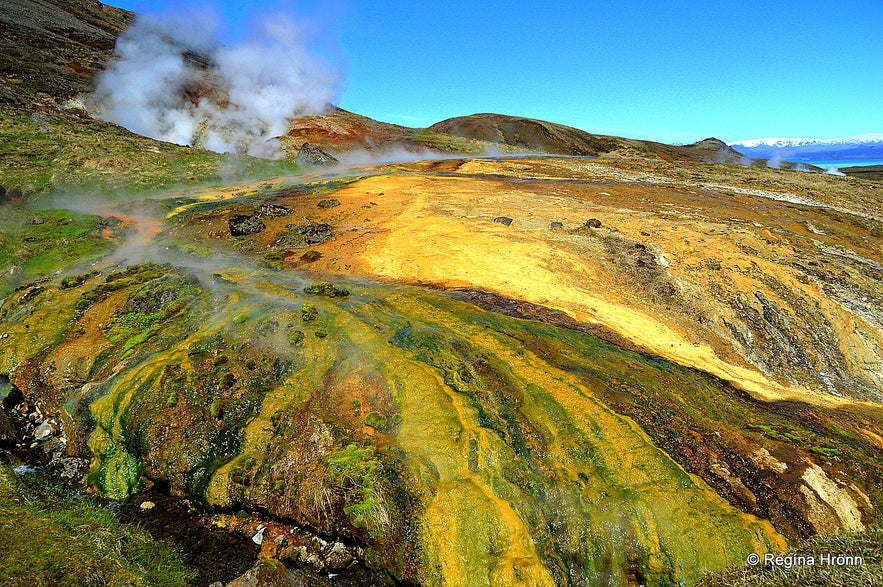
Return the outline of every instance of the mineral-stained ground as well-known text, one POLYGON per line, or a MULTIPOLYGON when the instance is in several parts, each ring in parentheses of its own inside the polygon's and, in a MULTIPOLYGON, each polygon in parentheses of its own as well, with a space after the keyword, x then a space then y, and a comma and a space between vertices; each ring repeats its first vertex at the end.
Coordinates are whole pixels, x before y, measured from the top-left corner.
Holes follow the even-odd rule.
POLYGON ((0 367, 11 442, 69 478, 85 473, 89 488, 121 501, 146 489, 184 498, 219 524, 263 535, 262 556, 335 574, 358 564, 374 584, 392 581, 423 585, 689 585, 756 552, 781 552, 807 537, 860 530, 877 522, 883 496, 883 245, 883 190, 873 181, 775 169, 644 159, 504 156, 401 163, 231 185, 96 196, 42 195, 3 205, 4 300, 0 309, 0 367))

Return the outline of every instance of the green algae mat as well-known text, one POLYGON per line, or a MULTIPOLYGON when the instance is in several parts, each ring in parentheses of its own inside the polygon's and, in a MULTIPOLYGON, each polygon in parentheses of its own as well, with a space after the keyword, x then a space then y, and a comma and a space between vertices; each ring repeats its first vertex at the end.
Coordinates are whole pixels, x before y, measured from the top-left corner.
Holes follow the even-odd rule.
POLYGON ((6 289, 0 312, 0 373, 33 404, 58 418, 70 453, 91 458, 86 484, 101 495, 120 501, 156 484, 213 512, 254 512, 276 522, 357 545, 360 563, 395 580, 422 585, 686 585, 744 561, 750 553, 780 553, 816 528, 861 525, 852 512, 873 516, 883 472, 879 451, 851 430, 858 413, 822 413, 794 402, 762 403, 715 377, 601 338, 592 328, 479 292, 441 291, 395 284, 317 281, 277 268, 255 253, 161 240, 174 263, 134 262, 108 250, 126 240, 126 225, 66 212, 44 213, 42 223, 21 223, 31 212, 18 210, 18 232, 3 236, 7 255, 22 260, 30 284, 6 289), (41 248, 32 245, 48 223, 63 230, 63 236, 41 248), (810 484, 829 499, 822 504, 800 490, 810 484), (840 497, 838 486, 856 498, 840 497))
POLYGON ((313 287, 271 272, 240 273, 232 280, 206 284, 173 267, 147 263, 84 281, 80 287, 15 296, 3 309, 4 328, 27 330, 27 345, 4 345, 0 360, 4 372, 23 361, 68 361, 67 379, 101 381, 58 399, 70 408, 95 459, 88 481, 104 495, 123 500, 149 480, 166 482, 173 490, 215 508, 260 510, 331 535, 349 535, 367 544, 368 558, 394 575, 427 585, 622 584, 635 580, 654 585, 693 583, 706 573, 741 561, 748 553, 784 549, 784 540, 769 523, 732 506, 699 477, 684 470, 634 421, 612 409, 605 399, 625 386, 671 390, 683 396, 739 397, 718 381, 580 332, 483 310, 435 291, 351 283, 346 288, 313 287), (51 292, 56 305, 38 303, 51 292))

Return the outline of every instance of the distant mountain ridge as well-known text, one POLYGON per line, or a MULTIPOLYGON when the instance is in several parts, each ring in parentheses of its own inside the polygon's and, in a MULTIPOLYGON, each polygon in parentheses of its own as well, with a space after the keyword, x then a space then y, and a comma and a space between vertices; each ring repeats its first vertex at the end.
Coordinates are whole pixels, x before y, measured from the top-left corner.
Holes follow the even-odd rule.
POLYGON ((769 158, 773 157, 811 160, 832 159, 844 159, 883 158, 883 133, 868 133, 851 137, 828 139, 802 138, 766 138, 747 140, 730 143, 730 147, 747 156, 769 158))

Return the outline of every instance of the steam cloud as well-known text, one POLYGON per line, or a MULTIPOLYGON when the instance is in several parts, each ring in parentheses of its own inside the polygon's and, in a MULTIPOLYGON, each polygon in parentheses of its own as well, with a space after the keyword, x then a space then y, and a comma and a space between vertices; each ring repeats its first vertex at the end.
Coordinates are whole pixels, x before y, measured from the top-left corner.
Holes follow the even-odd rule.
POLYGON ((258 20, 250 37, 235 46, 227 47, 217 41, 220 22, 213 15, 201 13, 166 17, 140 15, 118 40, 115 50, 119 57, 98 77, 90 108, 99 118, 119 124, 139 134, 178 144, 202 147, 213 151, 239 153, 273 158, 282 156, 278 142, 273 138, 286 133, 290 117, 323 112, 336 95, 338 74, 320 59, 311 55, 298 34, 298 28, 289 15, 277 14, 258 20))

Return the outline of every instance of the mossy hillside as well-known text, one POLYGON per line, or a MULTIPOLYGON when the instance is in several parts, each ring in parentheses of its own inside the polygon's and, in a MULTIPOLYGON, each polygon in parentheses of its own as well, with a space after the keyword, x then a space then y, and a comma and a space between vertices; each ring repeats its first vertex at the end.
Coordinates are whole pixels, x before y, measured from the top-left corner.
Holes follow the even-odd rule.
POLYGON ((68 271, 97 259, 110 252, 114 246, 108 235, 113 233, 107 220, 99 216, 78 214, 64 210, 26 208, 13 205, 4 205, 0 221, 0 296, 6 294, 20 282, 43 278, 61 270, 68 271))
POLYGON ((80 294, 74 289, 62 290, 52 283, 43 283, 30 286, 11 293, 5 298, 0 309, 0 336, 8 335, 3 338, 0 347, 0 373, 9 374, 15 369, 44 351, 61 343, 72 326, 72 321, 76 315, 74 305, 80 294))
MULTIPOLYGON (((513 337, 523 345, 522 350, 543 358, 555 367, 573 375, 600 399, 640 424, 656 444, 693 472, 701 475, 720 492, 746 510, 768 519, 775 518, 778 526, 791 539, 804 536, 799 523, 789 522, 778 513, 789 506, 787 483, 772 489, 767 481, 755 478, 743 459, 745 453, 763 448, 774 455, 790 455, 794 467, 806 467, 806 461, 829 467, 831 477, 844 475, 852 480, 878 505, 883 498, 876 484, 866 479, 883 476, 883 455, 875 446, 860 440, 858 433, 849 433, 841 426, 860 427, 869 425, 856 413, 839 413, 835 410, 822 415, 796 403, 766 403, 754 401, 716 378, 642 353, 629 352, 576 330, 560 329, 550 325, 519 321, 515 325, 531 324, 531 328, 519 327, 512 331, 512 325, 494 324, 489 328, 513 337), (712 470, 715 462, 724 462, 741 481, 725 480, 712 470), (744 499, 741 482, 747 483, 758 500, 744 499)), ((857 495, 853 497, 860 503, 864 498, 857 495)))
MULTIPOLYGON (((736 510, 657 446, 690 431, 674 427, 674 416, 623 417, 632 395, 670 410, 674 403, 718 402, 725 431, 739 430, 755 445, 779 441, 744 426, 747 421, 781 429, 775 412, 740 398, 715 378, 601 341, 584 333, 485 311, 436 293, 391 286, 346 285, 349 297, 304 294, 302 284, 273 272, 243 273, 228 285, 229 294, 212 297, 170 266, 142 264, 62 292, 69 307, 84 301, 83 319, 99 304, 115 304, 107 332, 119 333, 111 356, 121 357, 132 328, 158 328, 152 337, 133 347, 126 366, 88 398, 96 425, 89 444, 96 457, 91 479, 106 494, 124 498, 148 479, 167 481, 173 490, 216 507, 257 509, 331 533, 364 541, 377 563, 395 575, 425 584, 561 584, 571 580, 590 583, 636 571, 647 584, 689 583, 707 571, 722 568, 753 551, 780 550, 785 545, 769 524, 736 510), (165 321, 152 317, 179 300, 176 292, 186 292, 184 308, 165 321), (310 334, 292 345, 296 331, 310 334), (653 426, 668 421, 666 435, 653 426), (306 321, 303 304, 314 306, 306 321)), ((820 432, 794 426, 793 433, 808 443, 820 432)))
POLYGON ((220 154, 196 148, 190 148, 141 137, 112 124, 94 121, 85 124, 81 121, 53 117, 37 122, 23 113, 0 110, 0 184, 8 188, 19 187, 28 194, 39 194, 62 190, 78 191, 97 190, 112 196, 122 191, 139 192, 182 185, 221 181, 232 176, 256 178, 298 174, 298 166, 287 160, 273 161, 251 157, 220 154))
POLYGON ((0 543, 0 584, 10 587, 49 585, 64 587, 79 587, 83 585, 106 585, 110 587, 179 587, 192 584, 196 574, 184 566, 181 552, 171 544, 155 540, 143 529, 131 524, 121 524, 110 511, 87 497, 74 498, 36 478, 19 478, 4 464, 0 462, 0 543))
MULTIPOLYGON (((234 318, 240 308, 231 308, 230 312, 214 316, 210 331, 198 330, 165 343, 161 360, 149 360, 115 378, 106 395, 92 404, 92 411, 98 425, 90 438, 90 446, 101 447, 110 444, 120 454, 104 451, 93 470, 93 479, 105 483, 98 489, 135 487, 134 479, 120 477, 136 471, 120 469, 114 461, 121 458, 134 459, 142 465, 148 478, 169 482, 171 486, 200 500, 206 499, 206 488, 215 471, 241 452, 241 431, 257 412, 264 394, 283 378, 293 362, 256 350, 249 350, 243 339, 259 340, 261 334, 253 329, 268 329, 260 320, 251 322, 252 329, 246 334, 241 332, 244 321, 237 324, 234 318)), ((162 335, 162 325, 158 325, 158 335, 162 335)))
MULTIPOLYGON (((594 395, 561 372, 551 379, 543 374, 556 371, 537 357, 524 357, 510 336, 488 337, 488 327, 501 317, 430 298, 429 304, 445 305, 444 313, 423 305, 421 315, 431 320, 419 329, 413 321, 391 337, 396 346, 413 349, 417 357, 439 370, 444 386, 465 397, 473 413, 475 433, 461 435, 461 450, 469 470, 481 474, 494 493, 508 501, 522 520, 554 520, 559 532, 574 532, 568 543, 576 552, 554 552, 553 544, 562 544, 563 534, 549 535, 545 521, 529 530, 557 582, 567 576, 600 577, 603 568, 621 568, 644 558, 641 572, 651 583, 664 582, 706 564, 719 564, 733 553, 714 546, 698 555, 689 537, 703 534, 709 528, 731 536, 730 543, 748 551, 751 547, 778 548, 782 543, 769 526, 741 515, 653 446, 633 425, 592 399, 594 395), (635 468, 652 480, 655 488, 671 483, 671 491, 643 490, 633 477, 635 468), (659 494, 681 493, 694 505, 686 507, 659 494), (586 545, 579 528, 593 527, 598 540, 586 545), (601 505, 612 500, 620 504, 611 511, 621 512, 605 519, 601 505), (619 544, 608 532, 634 538, 633 544, 619 544), (693 561, 683 558, 686 552, 698 557, 693 561), (622 463, 622 452, 630 456, 627 463, 622 463)), ((416 313, 403 297, 395 297, 397 307, 410 317, 416 313)), ((523 321, 503 318, 506 334, 523 321)), ((408 423, 408 412, 403 410, 403 428, 408 423)))

